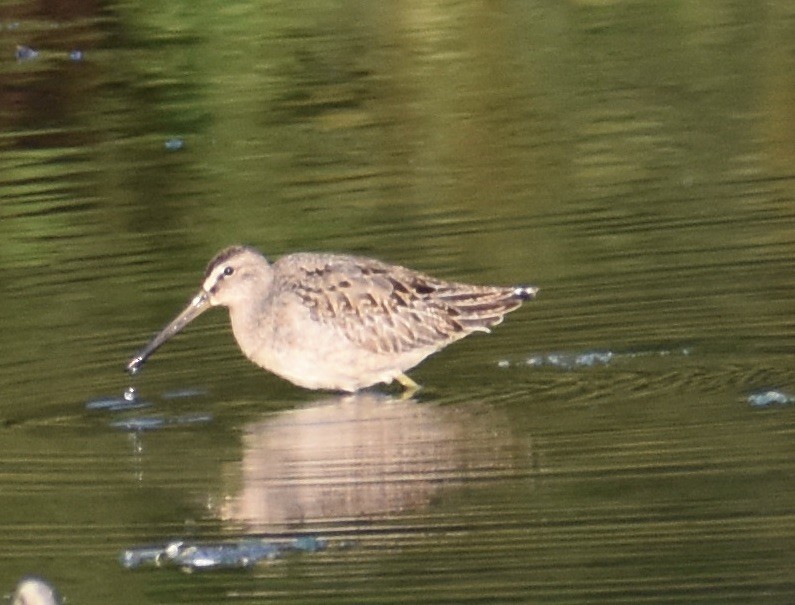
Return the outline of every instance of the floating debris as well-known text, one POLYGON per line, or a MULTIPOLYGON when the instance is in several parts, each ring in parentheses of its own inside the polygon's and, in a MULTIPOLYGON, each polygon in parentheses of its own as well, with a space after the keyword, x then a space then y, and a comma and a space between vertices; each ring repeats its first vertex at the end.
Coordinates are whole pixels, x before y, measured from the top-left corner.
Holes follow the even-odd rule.
POLYGON ((136 569, 140 567, 176 567, 186 572, 208 570, 249 568, 263 560, 272 560, 280 557, 289 552, 317 552, 326 549, 326 542, 314 536, 302 536, 292 540, 282 541, 259 539, 244 539, 239 541, 211 544, 191 543, 180 540, 174 541, 162 546, 148 546, 128 549, 122 552, 119 559, 122 566, 128 569, 136 569))
POLYGON ((327 545, 326 541, 313 536, 307 535, 309 536, 302 536, 295 539, 288 547, 292 550, 311 553, 321 551, 326 549, 327 545))
POLYGON ((195 413, 191 414, 186 414, 178 416, 171 420, 170 424, 175 425, 185 425, 204 424, 212 422, 213 418, 213 415, 209 413, 195 413))
POLYGON ((166 548, 158 546, 148 546, 128 549, 122 552, 119 559, 122 566, 128 569, 135 569, 142 566, 154 566, 159 567, 168 561, 166 554, 166 548))
POLYGON ((134 418, 126 419, 111 422, 109 426, 127 431, 133 431, 137 432, 160 429, 166 426, 166 419, 159 417, 138 417, 134 418))
POLYGON ((69 60, 73 62, 82 62, 85 57, 84 52, 81 50, 75 49, 69 52, 69 60))
POLYGON ((110 396, 93 399, 86 403, 86 409, 95 411, 100 410, 115 412, 129 410, 139 409, 151 406, 151 403, 140 398, 135 388, 131 386, 125 390, 121 396, 110 396))
POLYGON ((678 350, 666 349, 654 351, 641 351, 618 353, 608 350, 603 350, 580 352, 556 352, 534 354, 522 360, 515 362, 505 359, 497 361, 498 367, 503 368, 526 366, 536 368, 550 367, 565 370, 571 370, 609 365, 618 359, 629 358, 629 359, 656 356, 661 357, 677 355, 687 356, 692 353, 692 349, 686 347, 678 350))
POLYGON ((39 57, 40 53, 36 50, 30 47, 22 45, 17 45, 15 52, 15 58, 20 62, 26 61, 33 60, 39 57))
POLYGON ((61 605, 63 602, 59 594, 52 584, 40 577, 34 576, 26 576, 19 581, 11 598, 11 605, 61 605))
POLYGON ((608 365, 614 358, 614 354, 609 351, 596 351, 584 353, 557 352, 533 355, 519 362, 513 364, 508 360, 500 360, 497 365, 501 368, 508 368, 512 365, 516 366, 523 365, 536 368, 545 367, 552 367, 560 369, 571 370, 577 368, 581 368, 608 365))
POLYGON ((111 422, 110 426, 121 430, 137 432, 156 430, 174 426, 182 426, 200 424, 206 424, 212 422, 213 418, 212 414, 204 413, 197 413, 183 415, 171 418, 157 416, 129 418, 111 422))
MULTIPOLYGON (((210 423, 214 417, 208 413, 199 412, 197 413, 185 414, 174 417, 156 416, 124 418, 110 423, 111 427, 127 431, 137 432, 155 430, 173 426, 181 426, 210 423)), ((135 387, 129 386, 121 396, 109 396, 92 399, 85 404, 86 409, 91 411, 122 412, 150 407, 154 404, 140 398, 135 387)), ((182 389, 161 394, 161 399, 171 399, 192 397, 206 394, 207 390, 195 389, 182 389)))
POLYGON ((160 397, 165 400, 181 399, 207 396, 208 392, 206 389, 194 388, 185 388, 163 392, 160 397))
POLYGON ((279 554, 279 549, 276 545, 267 543, 243 543, 239 544, 219 545, 180 545, 174 554, 168 553, 175 565, 184 571, 191 571, 211 569, 225 569, 248 568, 263 560, 271 560, 277 558, 279 554))
POLYGON ((580 367, 593 367, 599 365, 603 366, 608 364, 612 361, 614 356, 612 352, 608 351, 593 351, 595 352, 577 353, 552 353, 545 356, 541 356, 531 357, 526 360, 526 364, 535 367, 546 365, 568 370, 580 367))
POLYGON ((133 399, 129 399, 125 396, 111 396, 94 399, 87 402, 85 406, 87 410, 116 412, 121 411, 139 409, 151 406, 152 404, 146 401, 137 398, 133 399))
POLYGON ((166 140, 164 144, 166 150, 171 151, 177 151, 183 149, 185 145, 184 139, 177 137, 171 138, 166 140))
POLYGON ((758 407, 767 407, 773 405, 785 405, 795 403, 795 396, 784 392, 780 390, 771 389, 771 390, 758 391, 748 395, 747 401, 751 406, 758 407))

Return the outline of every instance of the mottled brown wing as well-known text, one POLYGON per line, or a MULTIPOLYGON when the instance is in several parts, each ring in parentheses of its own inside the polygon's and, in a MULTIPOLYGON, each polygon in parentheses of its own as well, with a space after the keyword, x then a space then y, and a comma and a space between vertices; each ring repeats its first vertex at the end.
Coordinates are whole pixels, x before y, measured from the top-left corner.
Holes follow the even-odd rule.
POLYGON ((359 346, 378 353, 400 353, 419 348, 439 348, 476 330, 486 331, 501 321, 504 314, 517 308, 522 302, 515 288, 478 286, 445 282, 402 267, 388 265, 371 259, 330 255, 293 255, 289 289, 300 297, 315 320, 331 325, 359 346))

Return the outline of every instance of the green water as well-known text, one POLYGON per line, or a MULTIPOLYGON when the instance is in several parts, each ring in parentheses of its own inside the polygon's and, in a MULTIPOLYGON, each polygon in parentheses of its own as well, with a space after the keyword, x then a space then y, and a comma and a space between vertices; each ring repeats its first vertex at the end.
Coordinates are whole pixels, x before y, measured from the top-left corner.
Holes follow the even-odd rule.
POLYGON ((79 3, 48 7, 26 2, 0 5, 0 334, 0 593, 29 572, 50 578, 71 603, 792 603, 795 599, 795 405, 750 406, 748 394, 770 388, 794 395, 795 189, 795 11, 789 2, 465 2, 79 3), (272 257, 304 249, 367 254, 453 280, 538 285, 542 294, 487 335, 476 335, 434 356, 410 375, 425 387, 413 401, 367 393, 354 399, 302 391, 254 367, 237 351, 224 311, 210 312, 156 354, 133 383, 121 370, 131 355, 188 301, 200 284, 204 265, 218 249, 237 241, 253 244, 272 257), (247 570, 186 574, 174 569, 125 571, 117 558, 128 547, 182 538, 209 541, 259 534, 323 536, 331 547, 247 570), (132 384, 153 407, 129 412, 87 411, 88 400, 120 394, 132 384), (135 435, 111 423, 143 415, 172 423, 160 430, 135 435), (550 363, 591 352, 601 353, 595 365, 550 363), (39 50, 36 60, 16 61, 17 44, 39 50), (174 137, 185 143, 179 151, 165 149, 174 137), (85 51, 84 61, 69 61, 73 49, 85 51), (178 423, 201 413, 210 422, 178 423))

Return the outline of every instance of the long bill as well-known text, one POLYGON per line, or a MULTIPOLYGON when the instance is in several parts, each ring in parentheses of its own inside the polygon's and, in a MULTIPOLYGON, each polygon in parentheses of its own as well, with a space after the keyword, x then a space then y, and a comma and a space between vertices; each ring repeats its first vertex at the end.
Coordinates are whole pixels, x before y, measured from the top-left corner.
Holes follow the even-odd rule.
POLYGON ((152 339, 139 353, 130 360, 126 367, 127 372, 131 374, 136 374, 147 359, 162 345, 172 337, 178 333, 188 324, 211 306, 209 295, 203 288, 190 302, 186 308, 156 335, 152 339))

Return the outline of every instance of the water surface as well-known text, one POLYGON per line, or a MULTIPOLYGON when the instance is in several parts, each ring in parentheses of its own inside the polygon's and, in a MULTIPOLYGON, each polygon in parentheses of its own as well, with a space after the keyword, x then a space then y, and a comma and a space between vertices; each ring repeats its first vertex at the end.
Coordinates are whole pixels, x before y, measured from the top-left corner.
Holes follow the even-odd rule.
POLYGON ((794 405, 751 405, 748 395, 771 390, 794 394, 795 136, 795 13, 787 1, 675 5, 665 2, 430 2, 391 4, 319 1, 300 3, 161 6, 155 3, 70 4, 65 8, 13 2, 0 7, 0 268, 4 353, 0 360, 0 585, 8 590, 27 572, 45 576, 73 603, 379 602, 390 603, 539 602, 791 603, 795 597, 794 405), (492 331, 453 345, 410 374, 425 387, 414 399, 400 400, 388 389, 351 398, 303 391, 251 366, 236 349, 223 311, 210 312, 156 354, 133 383, 121 370, 130 356, 196 292, 204 265, 218 249, 235 242, 251 243, 273 257, 302 249, 366 254, 459 281, 538 284, 542 294, 492 331), (322 536, 330 547, 243 570, 185 575, 175 569, 126 571, 117 559, 126 548, 181 538, 207 542, 259 536, 322 536), (122 394, 132 384, 148 408, 87 410, 85 403, 122 394), (18 44, 38 50, 37 58, 16 60, 18 44))

